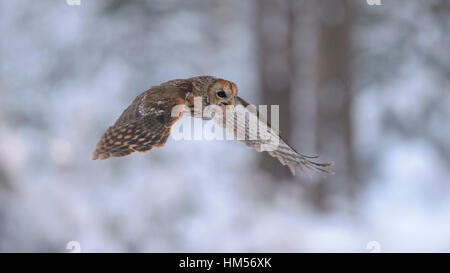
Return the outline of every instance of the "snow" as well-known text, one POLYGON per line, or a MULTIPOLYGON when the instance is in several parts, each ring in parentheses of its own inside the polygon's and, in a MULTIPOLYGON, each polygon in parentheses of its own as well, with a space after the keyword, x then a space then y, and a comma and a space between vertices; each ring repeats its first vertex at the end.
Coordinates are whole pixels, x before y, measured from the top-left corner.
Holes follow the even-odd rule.
MULTIPOLYGON (((213 8, 210 14, 194 8, 169 12, 163 7, 149 17, 131 5, 127 11, 108 16, 102 13, 103 2, 81 1, 81 6, 67 6, 64 2, 40 1, 38 7, 26 1, 1 1, 0 30, 6 39, 0 43, 0 164, 0 251, 48 251, 65 252, 67 243, 74 240, 80 243, 81 251, 138 252, 222 251, 313 252, 369 252, 368 246, 379 243, 382 252, 450 252, 450 172, 448 160, 428 138, 395 133, 386 126, 385 113, 391 112, 402 120, 432 134, 448 146, 448 112, 450 101, 447 85, 440 84, 435 73, 422 66, 419 57, 405 50, 409 55, 389 79, 371 84, 360 84, 354 98, 355 148, 360 156, 367 186, 358 193, 358 203, 353 206, 339 203, 330 212, 317 212, 307 203, 305 184, 298 180, 276 181, 256 166, 261 155, 236 141, 192 141, 170 138, 164 147, 152 149, 149 153, 92 162, 91 156, 98 139, 135 97, 150 86, 172 79, 208 74, 232 80, 239 85, 239 95, 256 104, 258 96, 254 33, 252 22, 253 1, 233 1, 221 5, 234 11, 223 14, 221 8, 213 8), (445 110, 432 112, 429 119, 417 124, 426 103, 437 98, 445 110)), ((366 28, 356 36, 362 54, 379 56, 385 48, 398 43, 402 29, 392 20, 366 28)), ((424 13, 413 26, 419 27, 418 43, 426 49, 438 45, 446 38, 433 27, 433 20, 424 13)), ((388 11, 403 20, 411 20, 410 13, 421 11, 420 4, 409 3, 408 8, 388 11)), ((357 71, 363 79, 372 77, 357 71)), ((334 183, 331 176, 326 183, 334 183)))

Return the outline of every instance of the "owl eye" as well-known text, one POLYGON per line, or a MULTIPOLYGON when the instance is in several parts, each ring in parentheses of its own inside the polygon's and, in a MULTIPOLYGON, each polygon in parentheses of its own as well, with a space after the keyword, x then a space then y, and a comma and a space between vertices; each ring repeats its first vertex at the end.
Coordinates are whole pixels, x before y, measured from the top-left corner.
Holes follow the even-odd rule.
POLYGON ((217 94, 218 97, 223 98, 227 97, 226 93, 223 91, 219 91, 217 94))

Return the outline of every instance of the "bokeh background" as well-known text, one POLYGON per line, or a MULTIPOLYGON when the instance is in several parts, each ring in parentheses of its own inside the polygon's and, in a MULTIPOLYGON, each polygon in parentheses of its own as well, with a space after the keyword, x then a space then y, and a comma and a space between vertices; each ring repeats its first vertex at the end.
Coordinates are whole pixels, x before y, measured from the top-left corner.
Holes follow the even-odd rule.
POLYGON ((0 0, 0 252, 67 252, 66 243, 77 240, 84 252, 195 252, 204 251, 325 252, 369 252, 368 246, 379 246, 382 252, 450 252, 450 0, 382 0, 382 6, 370 5, 364 0, 276 0, 157 0, 153 1, 87 0, 54 1, 0 0), (323 179, 309 179, 303 175, 293 176, 274 159, 252 150, 235 141, 177 141, 170 139, 164 148, 141 154, 99 162, 90 160, 97 140, 137 95, 152 86, 173 79, 198 75, 213 75, 237 82, 240 95, 254 104, 280 104, 280 128, 292 146, 306 154, 320 154, 323 161, 334 161, 336 175, 323 179))

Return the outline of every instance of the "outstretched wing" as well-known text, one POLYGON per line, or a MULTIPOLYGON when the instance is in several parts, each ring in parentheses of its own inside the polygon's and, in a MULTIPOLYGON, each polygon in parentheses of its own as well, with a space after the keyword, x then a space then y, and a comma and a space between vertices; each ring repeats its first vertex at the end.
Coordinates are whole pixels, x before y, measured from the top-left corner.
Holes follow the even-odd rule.
POLYGON ((248 103, 243 99, 237 96, 235 106, 233 109, 233 114, 228 113, 225 118, 226 124, 223 123, 223 120, 217 119, 219 125, 223 126, 225 125, 228 131, 234 134, 237 139, 260 152, 266 151, 273 157, 277 158, 282 164, 288 166, 293 175, 295 175, 295 166, 298 166, 303 172, 305 168, 321 173, 330 174, 333 173, 325 168, 332 165, 332 163, 320 163, 313 161, 317 156, 312 157, 301 154, 296 151, 291 147, 279 136, 279 132, 271 127, 271 126, 264 118, 260 116, 256 108, 248 103))
POLYGON ((182 111, 175 113, 171 111, 175 109, 184 109, 181 107, 173 108, 178 105, 184 105, 185 101, 185 91, 179 88, 172 86, 155 86, 136 97, 132 104, 123 112, 114 125, 108 128, 98 143, 93 154, 93 159, 106 159, 112 157, 126 156, 134 152, 147 152, 154 147, 161 147, 166 143, 173 125, 182 115, 182 111))

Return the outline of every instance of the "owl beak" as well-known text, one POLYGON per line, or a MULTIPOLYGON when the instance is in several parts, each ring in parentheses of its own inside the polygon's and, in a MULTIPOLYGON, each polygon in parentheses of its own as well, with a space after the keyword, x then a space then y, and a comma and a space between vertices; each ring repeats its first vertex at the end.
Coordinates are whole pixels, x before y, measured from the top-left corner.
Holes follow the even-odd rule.
POLYGON ((227 101, 224 101, 220 102, 220 105, 225 106, 234 105, 234 101, 233 98, 231 98, 227 101))

